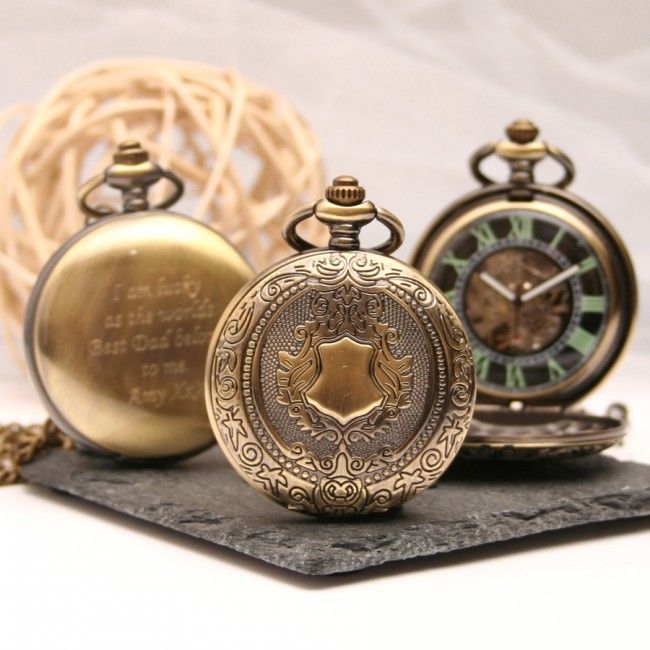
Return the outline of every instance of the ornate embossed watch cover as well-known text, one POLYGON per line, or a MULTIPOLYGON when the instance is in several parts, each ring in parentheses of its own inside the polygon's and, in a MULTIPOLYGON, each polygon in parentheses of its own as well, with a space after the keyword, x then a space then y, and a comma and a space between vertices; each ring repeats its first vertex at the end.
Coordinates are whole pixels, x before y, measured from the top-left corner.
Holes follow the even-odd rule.
POLYGON ((281 262, 247 285, 226 311, 213 336, 207 364, 206 397, 213 428, 228 459, 249 484, 286 507, 314 514, 342 516, 379 512, 398 506, 437 480, 459 450, 469 426, 474 400, 474 368, 466 334, 452 309, 439 291, 412 268, 388 256, 402 241, 401 224, 393 215, 365 200, 363 190, 352 177, 338 177, 327 191, 327 198, 296 211, 284 235, 302 253, 281 262), (313 215, 331 229, 329 249, 314 249, 296 233, 296 224, 313 215), (372 251, 359 248, 359 228, 376 218, 391 230, 391 239, 372 251))

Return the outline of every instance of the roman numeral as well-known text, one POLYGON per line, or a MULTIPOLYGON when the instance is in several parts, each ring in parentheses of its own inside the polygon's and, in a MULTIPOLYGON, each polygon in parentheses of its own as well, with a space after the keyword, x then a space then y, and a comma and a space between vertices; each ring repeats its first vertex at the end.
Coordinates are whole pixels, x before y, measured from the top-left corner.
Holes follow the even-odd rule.
POLYGON ((597 313, 604 313, 606 308, 605 295, 583 295, 581 304, 582 312, 597 313))
POLYGON ((533 239, 533 220, 531 217, 514 215, 510 217, 511 229, 509 235, 510 238, 523 239, 533 239))
POLYGON ((553 359, 549 359, 547 363, 549 378, 550 381, 554 381, 559 379, 566 375, 566 371, 557 361, 553 359))
POLYGON ((475 364, 477 377, 482 380, 486 380, 490 369, 490 359, 483 353, 479 350, 474 350, 473 353, 475 364))
POLYGON ((478 244, 478 248, 481 249, 494 243, 498 240, 497 239, 489 223, 485 222, 484 221, 471 230, 471 234, 476 238, 478 244))
POLYGON ((580 269, 579 274, 581 275, 597 267, 597 263, 596 259, 592 256, 588 256, 582 260, 579 264, 580 269))
POLYGON ((447 251, 447 253, 443 256, 442 260, 443 264, 448 265, 453 267, 457 274, 459 274, 467 264, 467 260, 458 257, 451 251, 447 251))
POLYGON ((559 245, 561 241, 566 233, 566 230, 563 228, 559 228, 550 243, 550 247, 554 249, 556 249, 559 245))
POLYGON ((506 372, 506 380, 505 385, 509 388, 525 388, 527 384, 521 367, 508 364, 505 366, 506 372))
POLYGON ((579 326, 573 333, 567 343, 572 348, 583 356, 586 356, 594 346, 596 341, 596 336, 579 326))

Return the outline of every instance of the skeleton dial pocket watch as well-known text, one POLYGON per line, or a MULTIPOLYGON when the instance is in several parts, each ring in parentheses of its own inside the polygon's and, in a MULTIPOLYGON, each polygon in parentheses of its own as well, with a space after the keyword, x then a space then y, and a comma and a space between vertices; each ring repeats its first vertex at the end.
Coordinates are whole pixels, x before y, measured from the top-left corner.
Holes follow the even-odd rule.
POLYGON ((252 270, 238 252, 220 235, 204 224, 165 210, 182 195, 182 182, 173 174, 149 160, 147 152, 134 142, 125 142, 114 153, 114 164, 80 188, 79 205, 88 218, 86 226, 56 251, 39 275, 28 305, 25 330, 26 355, 32 378, 55 424, 84 449, 133 460, 157 460, 188 456, 210 446, 214 441, 203 398, 204 362, 210 339, 221 312, 241 286, 253 276, 252 270), (87 204, 88 194, 105 184, 122 192, 123 212, 87 204), (147 197, 148 187, 165 178, 174 187, 168 198, 150 209, 147 197))
POLYGON ((326 190, 326 198, 295 211, 285 230, 285 238, 299 253, 270 268, 244 288, 222 316, 212 340, 207 362, 206 399, 212 424, 226 457, 250 485, 277 502, 293 510, 322 515, 345 516, 385 511, 401 504, 435 482, 458 451, 469 427, 474 399, 474 370, 470 347, 462 325, 442 294, 413 268, 389 256, 400 244, 404 235, 397 217, 368 201, 355 178, 341 176, 326 190), (330 229, 329 247, 317 249, 297 234, 298 223, 313 216, 330 229), (360 229, 376 219, 391 231, 388 241, 372 249, 360 248, 360 229))
POLYGON ((599 451, 616 442, 625 432, 624 414, 617 408, 604 418, 566 410, 601 381, 619 357, 628 338, 636 307, 636 287, 632 264, 623 243, 606 219, 587 203, 564 189, 571 181, 575 171, 569 158, 556 147, 537 140, 538 129, 528 120, 518 120, 507 128, 507 139, 484 146, 475 153, 469 166, 483 187, 461 198, 443 212, 420 243, 412 263, 443 290, 469 333, 476 363, 479 408, 464 450, 464 454, 510 457, 568 456, 599 451), (562 178, 552 186, 534 180, 535 165, 548 157, 563 168, 562 178), (511 172, 507 183, 496 183, 482 171, 482 162, 492 154, 507 162, 511 172))

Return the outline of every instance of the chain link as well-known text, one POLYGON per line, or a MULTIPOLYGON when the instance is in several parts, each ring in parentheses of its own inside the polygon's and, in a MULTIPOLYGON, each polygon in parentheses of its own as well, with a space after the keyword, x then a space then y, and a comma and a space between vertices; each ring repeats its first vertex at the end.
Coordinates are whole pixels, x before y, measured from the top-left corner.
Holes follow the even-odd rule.
POLYGON ((38 453, 47 448, 54 447, 73 448, 73 441, 57 428, 49 418, 42 424, 23 425, 16 423, 5 425, 0 425, 0 486, 13 484, 21 481, 20 469, 22 465, 31 461, 38 453))

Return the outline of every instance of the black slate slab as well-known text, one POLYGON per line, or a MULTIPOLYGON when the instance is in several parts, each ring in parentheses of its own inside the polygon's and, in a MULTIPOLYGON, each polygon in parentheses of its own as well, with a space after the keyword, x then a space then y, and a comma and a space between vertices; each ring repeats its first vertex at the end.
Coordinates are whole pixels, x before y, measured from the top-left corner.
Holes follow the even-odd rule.
POLYGON ((388 562, 423 557, 585 524, 650 515, 650 466, 620 462, 605 456, 541 463, 495 463, 457 461, 438 486, 415 498, 399 511, 352 521, 325 521, 286 511, 249 488, 230 467, 216 448, 184 463, 162 467, 137 467, 58 448, 49 452, 24 468, 24 475, 30 482, 43 485, 235 550, 270 563, 302 574, 323 575, 355 571, 388 562))

